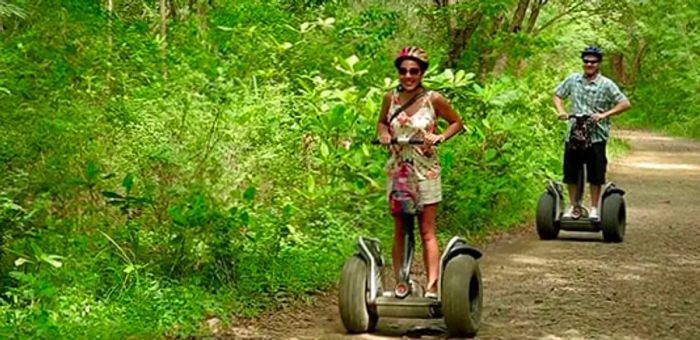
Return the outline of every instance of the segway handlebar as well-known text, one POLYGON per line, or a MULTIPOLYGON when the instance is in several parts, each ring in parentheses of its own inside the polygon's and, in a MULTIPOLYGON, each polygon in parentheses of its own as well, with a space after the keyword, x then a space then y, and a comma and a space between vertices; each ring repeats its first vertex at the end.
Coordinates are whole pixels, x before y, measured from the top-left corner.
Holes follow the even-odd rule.
MULTIPOLYGON (((423 138, 413 138, 399 137, 395 137, 390 140, 389 145, 408 145, 406 144, 415 145, 421 145, 425 142, 423 138)), ((371 143, 375 145, 385 145, 378 139, 374 139, 371 143)))
POLYGON ((568 119, 584 120, 591 119, 591 115, 581 114, 569 114, 568 117, 568 119))

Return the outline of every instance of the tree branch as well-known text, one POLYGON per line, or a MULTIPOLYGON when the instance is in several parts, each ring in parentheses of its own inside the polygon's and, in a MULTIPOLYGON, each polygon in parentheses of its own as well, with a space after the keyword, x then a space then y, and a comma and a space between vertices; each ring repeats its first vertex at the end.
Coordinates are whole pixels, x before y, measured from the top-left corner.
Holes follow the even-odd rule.
POLYGON ((519 0, 517 8, 512 18, 510 32, 516 33, 520 31, 522 26, 522 23, 524 19, 530 0, 519 0))
MULTIPOLYGON (((566 16, 574 13, 582 6, 587 2, 584 0, 580 0, 572 6, 567 10, 559 14, 545 23, 537 29, 533 31, 535 34, 539 34, 542 31, 556 22, 562 18, 566 16)), ((530 29, 534 28, 534 24, 533 27, 528 29, 530 29)))

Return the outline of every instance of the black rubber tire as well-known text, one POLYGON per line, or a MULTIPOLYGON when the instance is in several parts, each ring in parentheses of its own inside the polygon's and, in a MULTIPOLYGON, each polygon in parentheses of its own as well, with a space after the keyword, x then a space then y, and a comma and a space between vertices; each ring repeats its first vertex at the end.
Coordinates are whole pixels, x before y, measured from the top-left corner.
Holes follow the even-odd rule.
POLYGON ((368 264, 358 256, 356 255, 347 260, 343 268, 340 284, 339 295, 339 308, 343 324, 348 332, 352 334, 370 332, 374 330, 376 326, 378 318, 368 310, 367 301, 367 280, 368 264))
POLYGON ((601 219, 601 228, 603 232, 604 241, 618 243, 623 241, 626 227, 626 205, 623 197, 618 193, 613 193, 604 198, 601 219))
POLYGON ((550 192, 544 192, 539 199, 536 218, 537 232, 541 240, 549 240, 557 238, 560 230, 559 225, 555 221, 556 201, 550 192))
POLYGON ((468 255, 458 255, 450 260, 447 264, 442 279, 441 300, 444 319, 449 335, 453 337, 474 337, 478 331, 481 319, 482 303, 482 295, 483 291, 481 279, 481 275, 478 263, 474 258, 468 255))

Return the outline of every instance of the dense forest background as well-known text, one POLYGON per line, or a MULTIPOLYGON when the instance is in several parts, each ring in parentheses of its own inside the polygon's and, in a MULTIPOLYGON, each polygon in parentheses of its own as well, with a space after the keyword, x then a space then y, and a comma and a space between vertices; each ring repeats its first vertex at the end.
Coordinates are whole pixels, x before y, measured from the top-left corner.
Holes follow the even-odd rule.
MULTIPOLYGON (((373 0, 101 0, 0 0, 0 232, 3 238, 0 265, 0 336, 41 338, 206 335, 206 319, 216 317, 226 321, 304 299, 335 284, 343 262, 353 251, 358 234, 374 234, 390 245, 391 223, 383 194, 385 151, 372 146, 382 94, 397 84, 392 58, 403 45, 421 45, 432 56, 427 85, 446 94, 468 125, 468 131, 441 147, 445 201, 440 211, 439 230, 442 241, 454 233, 472 237, 528 221, 545 178, 559 177, 563 128, 551 103, 553 88, 568 75, 581 70, 579 51, 588 44, 597 44, 607 51, 602 72, 616 81, 631 98, 634 109, 615 120, 617 125, 658 129, 683 136, 700 137, 700 0, 597 0, 385 1, 373 0)), ((613 141, 613 152, 623 146, 613 141)))

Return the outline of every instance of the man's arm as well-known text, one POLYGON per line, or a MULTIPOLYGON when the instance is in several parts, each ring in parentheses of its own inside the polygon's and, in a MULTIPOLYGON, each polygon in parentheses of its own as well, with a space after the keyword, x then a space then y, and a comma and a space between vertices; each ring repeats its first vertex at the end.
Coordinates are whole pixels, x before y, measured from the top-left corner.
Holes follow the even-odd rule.
POLYGON ((557 95, 555 95, 553 100, 555 106, 557 110, 558 116, 560 120, 564 120, 568 119, 568 115, 569 115, 566 111, 563 105, 563 98, 562 98, 557 95))
POLYGON ((609 99, 617 103, 613 108, 605 112, 592 115, 593 120, 597 122, 597 121, 608 118, 613 116, 618 115, 631 108, 631 104, 629 100, 622 92, 616 84, 611 81, 608 87, 607 86, 609 99))
POLYGON ((563 100, 571 95, 572 89, 572 84, 574 80, 575 75, 570 75, 572 76, 567 77, 563 82, 559 84, 555 90, 555 94, 553 100, 556 108, 559 119, 564 120, 568 119, 568 113, 564 107, 563 100))
MULTIPOLYGON (((601 114, 598 120, 608 118, 613 116, 618 115, 631 108, 631 104, 629 100, 627 99, 624 100, 620 102, 610 110, 601 114)), ((595 117, 593 117, 594 119, 595 121, 595 117)))

